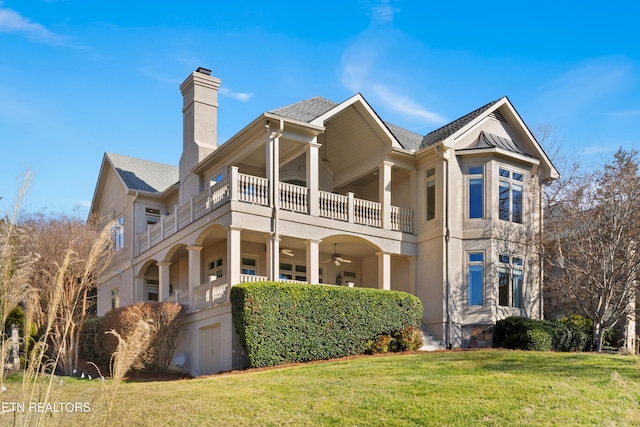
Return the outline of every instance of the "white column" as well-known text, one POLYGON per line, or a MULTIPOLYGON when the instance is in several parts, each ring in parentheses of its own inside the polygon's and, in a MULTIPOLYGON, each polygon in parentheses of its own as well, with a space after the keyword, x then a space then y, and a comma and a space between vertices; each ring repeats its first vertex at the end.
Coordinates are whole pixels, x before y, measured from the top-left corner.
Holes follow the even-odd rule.
POLYGON ((320 266, 319 259, 319 245, 321 241, 317 240, 310 239, 305 242, 306 250, 307 279, 307 281, 312 284, 319 284, 319 270, 320 266))
POLYGON ((238 200, 238 166, 229 166, 229 197, 232 202, 238 200))
POLYGON ((273 234, 269 236, 269 245, 270 249, 268 252, 268 262, 270 266, 268 275, 270 280, 275 281, 279 281, 279 255, 280 251, 279 244, 280 238, 273 234))
POLYGON ((306 148, 306 183, 308 190, 308 198, 309 214, 312 216, 319 216, 319 150, 320 144, 316 144, 317 138, 316 136, 311 144, 310 142, 306 148))
POLYGON ((376 252, 376 255, 378 255, 378 286, 380 289, 391 290, 391 273, 390 269, 391 265, 390 261, 391 255, 390 253, 382 252, 376 252))
POLYGON ((164 261, 156 263, 159 269, 159 301, 163 301, 169 297, 170 270, 171 262, 167 261, 164 261))
POLYGON ((204 247, 193 245, 187 247, 188 253, 188 260, 189 264, 188 271, 188 281, 189 303, 190 310, 195 310, 195 288, 202 284, 201 275, 202 270, 201 267, 201 251, 204 247))
POLYGON ((379 201, 382 206, 382 229, 391 229, 391 170, 393 163, 384 160, 379 166, 379 201))
POLYGON ((229 286, 231 286, 240 283, 241 265, 241 229, 233 226, 231 226, 227 232, 227 279, 229 286))

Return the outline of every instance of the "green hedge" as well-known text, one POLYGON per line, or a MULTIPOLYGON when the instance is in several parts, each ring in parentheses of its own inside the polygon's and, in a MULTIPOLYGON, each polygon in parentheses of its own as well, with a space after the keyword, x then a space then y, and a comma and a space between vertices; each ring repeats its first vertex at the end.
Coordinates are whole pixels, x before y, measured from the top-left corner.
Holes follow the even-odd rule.
POLYGON ((494 346, 498 347, 514 349, 545 351, 589 351, 591 347, 591 336, 572 324, 557 321, 532 319, 521 317, 508 317, 497 322, 494 331, 494 346))
POLYGON ((236 285, 230 290, 234 325, 247 354, 251 367, 269 366, 292 362, 305 362, 365 353, 370 349, 371 341, 383 334, 390 334, 407 326, 419 327, 422 314, 422 304, 418 298, 403 292, 361 288, 352 288, 321 285, 309 285, 272 282, 256 282, 236 285))

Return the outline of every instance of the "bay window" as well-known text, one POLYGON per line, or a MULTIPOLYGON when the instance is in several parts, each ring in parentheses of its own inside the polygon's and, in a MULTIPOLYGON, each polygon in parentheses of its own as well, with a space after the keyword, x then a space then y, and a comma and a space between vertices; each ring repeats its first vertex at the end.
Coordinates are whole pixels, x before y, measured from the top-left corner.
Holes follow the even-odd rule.
POLYGON ((483 201, 484 197, 483 186, 483 166, 471 166, 468 170, 468 210, 470 219, 482 219, 484 215, 484 205, 483 201))
POLYGON ((523 197, 522 198, 523 188, 522 184, 523 180, 523 174, 521 173, 502 168, 499 168, 499 217, 501 220, 510 221, 518 223, 522 223, 523 197))
POLYGON ((484 276, 483 272, 484 268, 483 260, 484 254, 479 252, 468 253, 468 301, 469 305, 482 305, 483 301, 483 284, 484 276))
POLYGON ((523 304, 522 298, 523 276, 523 258, 519 257, 512 257, 508 255, 500 255, 498 267, 498 299, 499 305, 522 308, 523 304))

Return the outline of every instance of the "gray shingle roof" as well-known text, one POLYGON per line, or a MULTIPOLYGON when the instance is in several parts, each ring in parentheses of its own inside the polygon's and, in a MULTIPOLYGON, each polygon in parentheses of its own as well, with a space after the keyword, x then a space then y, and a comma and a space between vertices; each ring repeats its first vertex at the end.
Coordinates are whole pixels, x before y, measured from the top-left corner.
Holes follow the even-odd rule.
POLYGON ((387 122, 384 122, 390 131, 396 138, 401 144, 404 148, 409 149, 415 150, 419 148, 422 140, 423 136, 387 122))
MULTIPOLYGON (((297 120, 309 123, 340 104, 318 96, 270 111, 270 113, 297 120)), ((423 137, 420 135, 395 125, 384 122, 390 131, 398 140, 404 148, 413 149, 418 148, 423 137)))
POLYGON ((308 123, 340 104, 318 96, 313 98, 308 99, 270 111, 268 112, 270 113, 296 120, 302 121, 308 123))
POLYGON ((429 133, 423 138, 419 148, 424 148, 434 144, 445 139, 453 134, 469 123, 474 119, 486 111, 501 99, 499 99, 491 102, 444 126, 429 133))
POLYGON ((175 166, 144 160, 113 153, 105 153, 128 188, 127 189, 155 193, 159 193, 164 191, 179 181, 179 169, 175 166))

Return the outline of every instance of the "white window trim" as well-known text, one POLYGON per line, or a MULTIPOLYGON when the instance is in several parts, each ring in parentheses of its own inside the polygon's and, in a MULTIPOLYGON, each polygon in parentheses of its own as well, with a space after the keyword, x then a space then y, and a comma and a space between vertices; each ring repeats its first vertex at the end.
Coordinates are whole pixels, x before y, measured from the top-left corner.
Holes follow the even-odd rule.
POLYGON ((521 308, 524 306, 523 296, 524 298, 524 277, 525 257, 520 255, 504 254, 499 254, 498 257, 497 287, 498 295, 498 305, 502 307, 521 308), (508 276, 508 293, 507 297, 508 301, 508 305, 500 305, 500 269, 505 269, 508 276), (520 306, 513 305, 514 289, 514 271, 519 271, 521 275, 520 294, 519 298, 520 306), (502 256, 508 257, 509 261, 508 263, 504 263, 500 258, 502 256), (513 260, 515 259, 519 259, 521 263, 520 265, 514 265, 513 260))
POLYGON ((525 204, 525 199, 524 195, 525 187, 525 179, 526 175, 524 171, 513 167, 509 165, 498 164, 497 172, 498 182, 497 188, 498 192, 498 218, 504 221, 512 222, 517 224, 521 224, 524 222, 525 204), (500 218, 500 182, 506 182, 509 186, 509 203, 508 210, 509 208, 508 219, 504 219, 500 218), (513 186, 517 185, 521 187, 521 221, 513 221, 513 186), (522 177, 521 181, 513 178, 514 173, 520 174, 522 177), (509 176, 507 177, 502 176, 500 172, 502 170, 509 172, 509 176))
POLYGON ((486 171, 485 164, 470 164, 466 166, 466 183, 465 187, 466 193, 466 199, 465 203, 466 207, 466 219, 471 221, 484 220, 486 219, 486 215, 487 205, 486 200, 487 196, 486 187, 486 171), (482 210, 481 217, 471 217, 471 187, 470 189, 471 179, 482 178, 482 184, 481 188, 482 192, 482 210), (471 169, 477 167, 482 169, 482 174, 475 173, 471 174, 471 169))
POLYGON ((466 269, 466 274, 467 278, 466 283, 466 304, 471 307, 480 307, 485 305, 486 299, 486 265, 485 261, 486 259, 486 254, 484 250, 468 250, 465 255, 466 269), (478 266, 478 265, 482 267, 481 287, 481 296, 482 296, 480 304, 471 304, 471 280, 470 267, 473 266, 478 266), (469 256, 473 254, 478 254, 482 255, 482 261, 471 261, 469 256))

